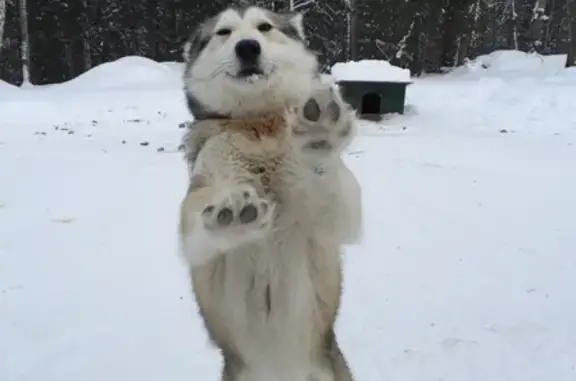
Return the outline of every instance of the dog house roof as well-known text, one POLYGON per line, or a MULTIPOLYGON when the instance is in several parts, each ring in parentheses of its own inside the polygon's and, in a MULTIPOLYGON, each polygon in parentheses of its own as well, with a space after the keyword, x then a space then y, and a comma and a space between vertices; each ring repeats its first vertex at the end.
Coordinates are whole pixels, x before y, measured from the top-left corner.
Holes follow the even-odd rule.
POLYGON ((378 60, 361 60, 357 61, 342 62, 334 64, 331 69, 331 73, 336 82, 382 82, 411 83, 410 70, 391 65, 388 61, 378 60))

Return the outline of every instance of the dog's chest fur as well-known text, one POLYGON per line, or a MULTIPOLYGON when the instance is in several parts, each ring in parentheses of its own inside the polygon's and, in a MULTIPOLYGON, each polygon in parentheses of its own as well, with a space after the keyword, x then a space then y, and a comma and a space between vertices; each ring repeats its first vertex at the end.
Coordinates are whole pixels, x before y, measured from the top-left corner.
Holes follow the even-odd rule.
MULTIPOLYGON (((314 333, 331 327, 340 297, 340 265, 339 248, 323 220, 325 207, 320 200, 327 200, 329 195, 311 194, 311 181, 316 181, 317 175, 300 161, 290 147, 284 144, 286 130, 272 128, 264 129, 264 133, 247 130, 229 124, 224 126, 238 152, 237 160, 260 180, 264 191, 276 204, 276 215, 272 233, 266 241, 246 245, 219 257, 209 264, 193 271, 192 276, 196 292, 209 293, 198 300, 210 300, 200 305, 208 330, 215 341, 233 343, 233 348, 227 349, 259 372, 277 371, 281 368, 302 369, 303 374, 310 374, 310 362, 321 343, 313 341, 319 336, 314 333), (229 337, 217 337, 224 334, 229 337)), ((301 379, 295 374, 295 381, 301 379)))

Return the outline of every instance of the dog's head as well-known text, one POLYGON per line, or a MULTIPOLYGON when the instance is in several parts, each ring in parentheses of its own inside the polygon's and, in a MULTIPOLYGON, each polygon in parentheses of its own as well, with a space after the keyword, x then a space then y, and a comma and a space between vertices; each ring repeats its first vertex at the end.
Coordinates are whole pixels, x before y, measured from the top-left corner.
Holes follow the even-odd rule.
POLYGON ((279 14, 257 7, 250 7, 245 9, 228 9, 209 19, 199 26, 184 48, 184 55, 186 66, 184 81, 189 106, 193 114, 198 117, 202 114, 217 114, 229 116, 242 116, 247 113, 259 113, 294 105, 308 92, 311 80, 318 72, 317 58, 306 46, 301 14, 279 14))

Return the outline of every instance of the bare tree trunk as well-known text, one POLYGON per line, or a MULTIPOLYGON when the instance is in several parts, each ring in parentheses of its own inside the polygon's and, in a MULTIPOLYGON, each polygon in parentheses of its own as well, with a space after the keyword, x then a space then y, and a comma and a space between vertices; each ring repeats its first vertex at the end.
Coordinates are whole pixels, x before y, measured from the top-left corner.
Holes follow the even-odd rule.
POLYGON ((468 58, 475 30, 478 22, 480 2, 473 0, 469 0, 466 6, 461 7, 457 15, 457 19, 459 22, 460 35, 458 39, 457 52, 455 59, 455 66, 462 66, 467 58, 468 58))
POLYGON ((512 45, 514 46, 514 50, 519 50, 520 48, 518 44, 518 14, 516 11, 516 0, 510 0, 511 10, 512 14, 511 23, 512 45))
POLYGON ((506 0, 506 6, 504 7, 504 11, 502 19, 505 20, 506 25, 508 29, 508 48, 516 50, 520 50, 520 45, 518 42, 518 14, 516 10, 516 0, 506 0))
POLYGON ((459 38, 458 45, 457 55, 456 57, 455 66, 460 66, 464 64, 466 58, 468 58, 468 54, 471 41, 471 35, 467 34, 465 34, 459 38))
POLYGON ((30 79, 30 75, 29 66, 30 62, 29 45, 28 20, 28 16, 26 0, 19 0, 20 22, 21 31, 22 39, 21 49, 22 69, 23 80, 22 85, 26 86, 31 84, 30 79))
POLYGON ((84 66, 84 70, 86 71, 92 68, 91 48, 90 41, 87 35, 83 39, 83 50, 84 66))
POLYGON ((93 13, 91 9, 89 9, 88 0, 82 0, 83 8, 83 12, 81 25, 83 26, 83 34, 82 38, 83 44, 83 50, 84 72, 92 68, 91 45, 92 35, 90 19, 93 13))
POLYGON ((531 38, 534 50, 538 52, 542 51, 544 47, 543 41, 543 35, 544 27, 548 18, 545 13, 547 4, 547 0, 535 0, 535 3, 533 11, 533 15, 531 20, 530 29, 531 38))
POLYGON ((473 8, 473 2, 469 0, 452 0, 447 2, 444 12, 441 27, 441 66, 447 68, 457 66, 463 64, 463 57, 467 56, 470 34, 472 29, 471 22, 471 12, 473 8), (459 60, 462 56, 462 61, 459 60))
MULTIPOLYGON (((480 17, 482 13, 481 4, 482 6, 482 0, 475 0, 475 2, 471 5, 470 12, 472 16, 472 27, 470 33, 469 43, 468 46, 472 45, 476 46, 478 38, 480 37, 481 33, 478 32, 479 24, 480 17)), ((462 63, 465 57, 462 57, 462 63)))
POLYGON ((567 14, 569 25, 569 46, 566 67, 576 66, 576 0, 569 0, 567 6, 567 14))
POLYGON ((358 10, 356 0, 348 0, 350 16, 349 29, 350 46, 349 50, 350 54, 350 59, 354 61, 358 59, 357 44, 357 32, 358 14, 358 10))
POLYGON ((296 11, 300 11, 313 4, 316 0, 289 0, 289 9, 291 12, 296 11))
POLYGON ((0 56, 3 45, 3 35, 5 22, 6 6, 6 0, 0 0, 0 56))
POLYGON ((404 36, 400 40, 397 45, 397 50, 395 55, 395 59, 399 61, 401 66, 407 65, 409 62, 413 61, 413 56, 409 50, 409 39, 415 37, 414 32, 416 20, 417 19, 413 18, 408 30, 404 36))
POLYGON ((347 50, 345 53, 347 59, 354 61, 357 59, 357 26, 358 14, 357 9, 356 0, 344 0, 346 7, 347 28, 346 35, 346 46, 347 50))

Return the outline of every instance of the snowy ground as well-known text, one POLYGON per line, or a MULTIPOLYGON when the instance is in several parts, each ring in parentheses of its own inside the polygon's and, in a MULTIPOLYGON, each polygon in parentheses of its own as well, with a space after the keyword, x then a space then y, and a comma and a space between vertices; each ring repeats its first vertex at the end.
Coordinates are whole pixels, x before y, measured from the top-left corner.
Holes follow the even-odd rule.
MULTIPOLYGON (((576 140, 576 72, 523 65, 509 58, 510 66, 485 70, 473 65, 447 76, 418 79, 409 89, 407 114, 389 117, 380 125, 364 124, 346 159, 364 187, 366 233, 362 244, 347 249, 345 293, 337 330, 358 381, 572 381, 576 379, 576 140)), ((177 148, 182 131, 177 125, 188 117, 181 98, 177 67, 153 64, 143 59, 130 58, 94 70, 70 83, 22 90, 0 83, 0 381, 217 380, 219 358, 207 343, 176 248, 177 208, 186 187, 185 167, 177 148)))

